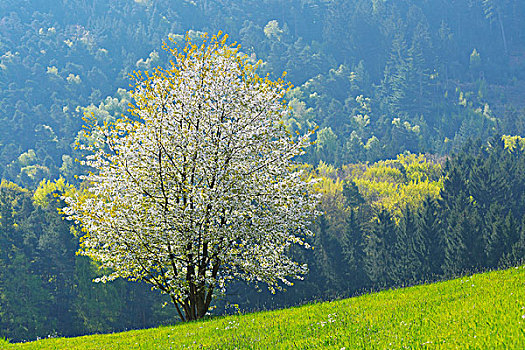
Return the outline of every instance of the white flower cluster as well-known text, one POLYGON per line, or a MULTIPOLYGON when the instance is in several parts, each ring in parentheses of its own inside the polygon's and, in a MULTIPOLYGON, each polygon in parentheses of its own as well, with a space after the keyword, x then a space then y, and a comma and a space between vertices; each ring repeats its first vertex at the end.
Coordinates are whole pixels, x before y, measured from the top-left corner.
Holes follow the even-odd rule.
POLYGON ((293 140, 282 125, 282 119, 290 111, 282 104, 287 85, 280 80, 276 82, 256 76, 255 68, 233 47, 224 45, 220 38, 214 37, 200 48, 188 43, 183 54, 171 49, 176 59, 169 70, 160 69, 142 79, 138 74, 131 119, 124 117, 111 125, 93 126, 85 137, 91 143, 81 147, 91 152, 82 162, 94 171, 83 179, 89 184, 88 190, 65 198, 68 206, 64 211, 70 219, 80 223, 86 233, 82 242, 81 254, 88 255, 112 271, 103 281, 120 277, 145 280, 172 297, 174 303, 183 307, 187 319, 199 318, 207 311, 212 294, 218 288, 223 289, 227 281, 236 278, 267 283, 272 289, 281 283, 290 284, 288 278, 299 278, 308 270, 285 255, 292 244, 304 244, 304 237, 311 234, 308 227, 319 198, 310 190, 311 184, 293 161, 309 145, 308 134, 293 140))

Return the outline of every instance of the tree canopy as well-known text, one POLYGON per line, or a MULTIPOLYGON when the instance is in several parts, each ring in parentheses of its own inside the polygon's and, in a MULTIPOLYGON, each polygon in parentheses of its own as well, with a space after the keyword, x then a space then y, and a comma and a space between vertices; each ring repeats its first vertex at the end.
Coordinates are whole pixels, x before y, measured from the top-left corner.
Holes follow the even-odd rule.
POLYGON ((276 81, 259 77, 256 72, 258 63, 252 63, 235 44, 226 45, 227 35, 211 36, 203 35, 198 46, 186 36, 184 50, 178 50, 175 45, 164 44, 164 48, 174 56, 170 68, 157 68, 152 72, 136 72, 131 117, 124 116, 113 123, 98 124, 95 117, 84 138, 89 141, 79 146, 90 153, 81 162, 92 168, 92 172, 82 178, 90 185, 85 192, 64 196, 68 206, 64 211, 70 219, 80 222, 86 234, 82 239, 81 254, 89 256, 111 270, 100 281, 112 280, 118 277, 145 281, 170 296, 182 320, 198 319, 206 314, 217 288, 223 291, 227 282, 236 278, 268 284, 271 289, 290 283, 289 278, 299 278, 308 271, 306 267, 293 261, 285 254, 293 244, 309 246, 303 242, 310 233, 309 225, 318 197, 310 191, 310 182, 294 162, 309 144, 309 134, 291 137, 282 121, 290 112, 282 100, 289 86, 281 79, 276 81))

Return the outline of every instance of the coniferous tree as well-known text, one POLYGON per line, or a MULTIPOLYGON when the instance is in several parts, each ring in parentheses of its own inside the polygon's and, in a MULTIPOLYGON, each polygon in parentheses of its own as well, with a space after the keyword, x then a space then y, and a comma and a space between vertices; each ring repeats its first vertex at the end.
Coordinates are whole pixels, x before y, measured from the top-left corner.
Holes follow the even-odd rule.
POLYGON ((476 161, 473 165, 470 172, 470 176, 468 176, 468 189, 475 201, 477 207, 481 209, 483 213, 486 213, 492 203, 497 203, 502 205, 506 203, 506 197, 508 193, 508 188, 507 174, 501 173, 499 162, 503 162, 507 155, 502 152, 503 150, 499 144, 495 147, 489 150, 489 154, 483 152, 481 156, 476 157, 476 161))
POLYGON ((470 203, 469 199, 465 190, 465 184, 462 176, 459 172, 457 168, 453 167, 448 173, 444 183, 444 187, 441 193, 440 208, 443 216, 444 226, 443 238, 444 248, 444 259, 442 268, 444 273, 449 276, 458 274, 467 266, 466 257, 466 242, 464 241, 466 234, 466 230, 470 229, 468 226, 468 219, 465 212, 470 203))
POLYGON ((384 71, 384 78, 381 84, 381 93, 382 109, 388 112, 389 116, 397 116, 404 108, 407 96, 408 78, 410 66, 410 59, 408 56, 408 48, 403 29, 397 33, 392 42, 392 46, 390 56, 384 71))
POLYGON ((391 284, 395 279, 394 270, 394 258, 393 254, 396 242, 396 227, 389 212, 385 210, 381 210, 370 224, 366 235, 364 253, 365 253, 364 262, 367 275, 371 282, 378 287, 384 287, 391 284))
POLYGON ((443 241, 442 236, 443 232, 441 228, 437 203, 432 198, 427 198, 423 203, 421 208, 418 214, 418 218, 416 222, 416 230, 414 239, 415 243, 415 249, 416 255, 421 264, 421 278, 425 280, 432 279, 442 274, 442 266, 444 258, 443 241))
POLYGON ((421 270, 421 263, 416 254, 415 239, 414 241, 417 225, 416 218, 408 206, 404 211, 396 230, 396 240, 393 253, 393 268, 394 284, 399 285, 414 283, 417 281, 421 270))
POLYGON ((3 181, 0 185, 0 270, 0 336, 6 337, 20 341, 32 339, 42 335, 49 335, 56 331, 56 320, 48 319, 48 304, 52 299, 48 292, 43 288, 39 273, 34 263, 34 251, 25 238, 26 234, 20 226, 27 208, 31 200, 28 192, 14 184, 3 181))
POLYGON ((518 232, 518 239, 513 245, 510 253, 507 258, 510 264, 515 265, 521 265, 525 263, 525 215, 523 215, 518 232))
POLYGON ((78 319, 74 309, 74 305, 77 295, 75 273, 75 254, 78 248, 78 238, 73 235, 70 229, 71 224, 63 220, 57 209, 60 205, 53 204, 43 208, 38 208, 32 212, 28 219, 27 229, 39 231, 38 243, 35 250, 35 260, 45 289, 53 296, 52 301, 48 304, 49 317, 57 321, 56 330, 62 335, 74 335, 79 334, 80 328, 78 319))
POLYGON ((318 233, 315 237, 314 244, 315 249, 314 249, 316 272, 323 281, 326 295, 333 295, 339 286, 341 272, 347 267, 343 262, 341 243, 334 234, 333 230, 326 215, 322 215, 318 220, 319 229, 318 233))
POLYGON ((343 259, 345 266, 345 272, 343 276, 340 276, 343 280, 347 290, 354 292, 362 289, 369 285, 369 281, 365 270, 365 266, 364 262, 365 258, 363 234, 362 225, 358 218, 357 209, 351 209, 350 214, 346 220, 346 224, 343 243, 343 259))
POLYGON ((510 263, 507 258, 512 252, 512 248, 519 238, 519 228, 511 212, 509 212, 505 215, 500 204, 492 204, 488 213, 485 227, 486 233, 486 246, 485 250, 487 257, 487 265, 492 268, 499 267, 510 263))

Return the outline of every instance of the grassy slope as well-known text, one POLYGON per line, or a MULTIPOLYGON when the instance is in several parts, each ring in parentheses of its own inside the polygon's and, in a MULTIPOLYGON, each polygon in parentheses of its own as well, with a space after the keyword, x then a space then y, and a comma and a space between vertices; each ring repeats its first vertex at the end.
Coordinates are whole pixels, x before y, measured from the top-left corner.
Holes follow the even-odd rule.
POLYGON ((73 338, 47 339, 32 343, 9 345, 0 343, 0 348, 15 349, 165 349, 195 348, 216 349, 310 349, 327 348, 331 349, 412 348, 490 348, 525 349, 525 266, 502 271, 475 275, 451 281, 384 292, 339 301, 316 304, 283 310, 235 316, 153 329, 106 335, 98 335, 73 338))

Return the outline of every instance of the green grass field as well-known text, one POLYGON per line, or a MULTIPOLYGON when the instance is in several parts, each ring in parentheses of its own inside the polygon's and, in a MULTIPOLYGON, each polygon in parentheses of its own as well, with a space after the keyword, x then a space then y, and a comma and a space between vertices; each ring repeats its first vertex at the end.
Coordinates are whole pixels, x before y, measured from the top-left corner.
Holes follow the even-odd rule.
POLYGON ((525 267, 475 275, 440 283, 382 292, 344 300, 314 304, 282 310, 226 317, 160 328, 105 335, 96 335, 73 338, 47 339, 25 344, 8 344, 0 341, 0 348, 5 349, 292 349, 454 349, 525 349, 525 267))

